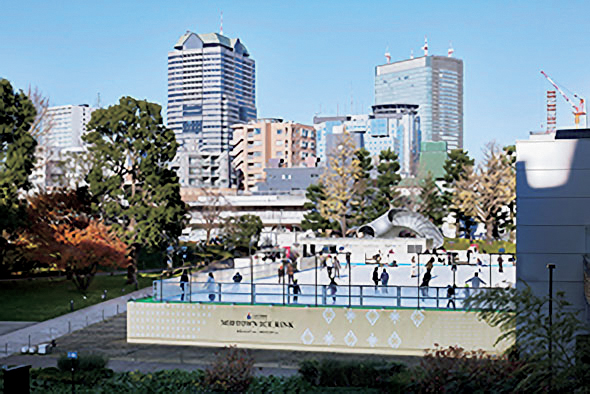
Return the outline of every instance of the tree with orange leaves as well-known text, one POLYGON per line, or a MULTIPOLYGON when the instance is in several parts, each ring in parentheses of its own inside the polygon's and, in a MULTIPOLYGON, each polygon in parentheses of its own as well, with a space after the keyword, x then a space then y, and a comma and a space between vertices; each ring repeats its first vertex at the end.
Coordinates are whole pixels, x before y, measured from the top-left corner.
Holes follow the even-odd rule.
POLYGON ((88 193, 85 187, 77 190, 61 190, 50 193, 44 192, 29 199, 28 215, 29 225, 20 235, 18 243, 26 259, 43 263, 56 269, 65 271, 72 279, 78 289, 83 292, 87 290, 93 277, 99 269, 126 268, 128 261, 126 244, 119 239, 109 227, 95 218, 90 213, 90 201, 88 193))

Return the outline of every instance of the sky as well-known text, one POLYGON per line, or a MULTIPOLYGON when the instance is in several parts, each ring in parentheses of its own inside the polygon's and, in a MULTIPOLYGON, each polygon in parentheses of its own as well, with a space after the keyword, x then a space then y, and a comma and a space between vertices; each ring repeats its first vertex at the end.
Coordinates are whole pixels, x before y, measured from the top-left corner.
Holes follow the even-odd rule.
MULTIPOLYGON (((259 117, 276 117, 311 125, 314 114, 369 113, 374 100, 374 67, 386 62, 384 54, 388 48, 393 61, 408 59, 412 49, 417 57, 427 35, 430 54, 446 56, 450 41, 455 51, 454 56, 464 61, 464 146, 473 157, 480 158, 482 147, 491 140, 505 146, 528 137, 529 131, 539 131, 546 120, 546 91, 553 89, 540 73, 543 69, 560 84, 583 97, 590 97, 590 76, 585 72, 590 46, 590 2, 578 1, 287 1, 150 1, 47 1, 3 1, 0 19, 0 77, 10 80, 14 88, 26 90, 28 86, 38 87, 50 100, 51 105, 96 104, 99 92, 102 106, 115 105, 120 97, 128 96, 160 103, 165 111, 167 96, 167 54, 186 29, 197 33, 218 32, 222 10, 224 35, 240 38, 256 62, 256 101, 259 117)), ((571 107, 559 96, 557 102, 557 127, 564 128, 574 125, 571 107)))

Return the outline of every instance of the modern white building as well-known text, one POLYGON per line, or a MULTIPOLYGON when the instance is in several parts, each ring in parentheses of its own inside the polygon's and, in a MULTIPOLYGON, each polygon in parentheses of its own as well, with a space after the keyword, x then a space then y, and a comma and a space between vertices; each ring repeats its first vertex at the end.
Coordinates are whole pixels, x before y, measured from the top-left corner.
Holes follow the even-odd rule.
POLYGON ((517 230, 517 286, 529 285, 539 297, 547 296, 549 289, 549 275, 548 264, 555 264, 553 292, 563 291, 568 301, 589 319, 590 283, 590 129, 577 129, 575 130, 559 130, 555 133, 532 135, 529 140, 516 142, 517 165, 517 230))
POLYGON ((230 126, 236 123, 245 122, 256 118, 255 93, 255 63, 246 48, 238 38, 229 38, 218 33, 198 34, 188 31, 181 37, 168 54, 168 98, 167 115, 168 125, 177 135, 180 146, 175 164, 178 168, 181 186, 206 187, 231 187, 231 173, 229 155, 232 130, 230 126), (200 163, 206 164, 207 168, 201 167, 200 163))
POLYGON ((86 124, 90 121, 92 112, 96 109, 84 104, 80 105, 70 105, 51 107, 47 109, 47 118, 43 126, 48 131, 42 135, 40 143, 46 147, 62 149, 71 148, 79 148, 83 146, 82 136, 86 131, 86 124))

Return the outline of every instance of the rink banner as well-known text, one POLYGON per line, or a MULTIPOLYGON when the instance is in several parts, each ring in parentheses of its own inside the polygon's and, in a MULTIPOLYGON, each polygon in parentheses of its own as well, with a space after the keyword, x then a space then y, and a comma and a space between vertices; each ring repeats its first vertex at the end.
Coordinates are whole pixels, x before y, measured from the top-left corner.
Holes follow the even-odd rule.
POLYGON ((500 332, 498 328, 491 327, 477 318, 476 313, 461 311, 404 309, 305 307, 258 305, 236 305, 181 303, 129 302, 127 312, 127 342, 134 343, 209 346, 224 346, 233 345, 246 348, 312 351, 368 353, 396 355, 423 355, 425 350, 437 344, 444 347, 458 345, 469 350, 481 349, 494 353, 501 353, 508 344, 504 343, 494 347, 494 343, 500 332))

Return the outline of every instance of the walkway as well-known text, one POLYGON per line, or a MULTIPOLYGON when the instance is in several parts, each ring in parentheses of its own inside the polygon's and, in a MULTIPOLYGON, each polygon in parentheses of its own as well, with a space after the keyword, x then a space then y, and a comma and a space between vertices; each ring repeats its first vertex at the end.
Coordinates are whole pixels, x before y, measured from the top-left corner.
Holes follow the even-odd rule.
POLYGON ((37 346, 67 334, 84 328, 90 325, 125 312, 127 307, 127 301, 132 298, 139 298, 151 295, 152 288, 148 287, 117 298, 112 299, 77 311, 25 327, 0 336, 0 354, 7 355, 21 351, 21 348, 25 346, 37 346))

